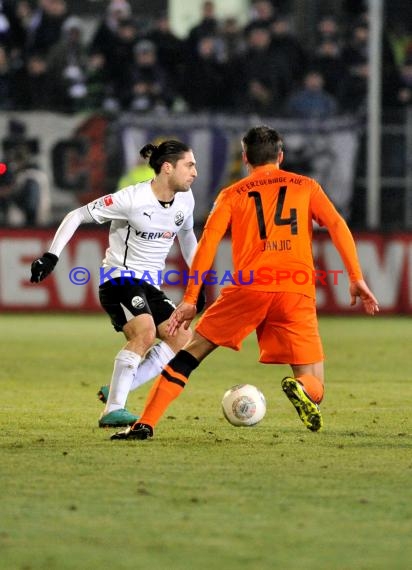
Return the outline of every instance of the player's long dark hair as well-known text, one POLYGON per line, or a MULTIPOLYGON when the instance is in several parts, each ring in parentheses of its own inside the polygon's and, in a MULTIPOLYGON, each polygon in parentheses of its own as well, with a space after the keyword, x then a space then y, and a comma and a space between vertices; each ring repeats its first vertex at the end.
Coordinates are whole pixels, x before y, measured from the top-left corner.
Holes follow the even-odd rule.
POLYGON ((253 166, 257 166, 278 161, 280 152, 283 150, 283 142, 281 137, 277 131, 267 126, 252 127, 245 135, 242 140, 243 146, 248 162, 253 166))
POLYGON ((140 151, 140 155, 145 159, 149 158, 149 164, 153 169, 156 174, 159 174, 163 163, 168 162, 175 166, 178 160, 182 159, 184 153, 190 151, 190 147, 181 141, 175 140, 167 140, 158 145, 155 145, 150 143, 145 145, 140 151))

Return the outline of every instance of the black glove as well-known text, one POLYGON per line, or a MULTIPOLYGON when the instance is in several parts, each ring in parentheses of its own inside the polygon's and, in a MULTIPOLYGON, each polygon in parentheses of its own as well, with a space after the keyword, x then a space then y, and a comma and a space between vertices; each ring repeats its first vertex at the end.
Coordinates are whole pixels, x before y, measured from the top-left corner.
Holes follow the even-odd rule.
POLYGON ((43 256, 33 261, 31 265, 31 277, 30 281, 33 283, 37 283, 43 280, 52 272, 56 265, 59 257, 51 253, 47 252, 42 255, 43 256))
POLYGON ((198 314, 203 311, 207 301, 206 297, 205 286, 203 283, 200 289, 196 305, 196 313, 198 314))

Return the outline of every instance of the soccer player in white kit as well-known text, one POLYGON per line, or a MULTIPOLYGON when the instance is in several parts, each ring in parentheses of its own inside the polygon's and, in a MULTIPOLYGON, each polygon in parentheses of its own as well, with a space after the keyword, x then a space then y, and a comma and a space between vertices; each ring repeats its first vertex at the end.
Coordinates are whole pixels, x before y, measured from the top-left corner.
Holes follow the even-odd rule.
POLYGON ((57 230, 49 250, 40 258, 33 261, 31 269, 31 282, 39 283, 53 271, 61 252, 81 223, 94 223, 100 224, 110 221, 109 246, 102 264, 99 296, 102 306, 108 314, 116 331, 123 331, 127 341, 124 347, 116 356, 106 406, 99 420, 99 427, 127 426, 135 422, 137 417, 125 408, 128 393, 157 375, 161 369, 191 337, 191 332, 182 327, 176 336, 168 336, 166 329, 167 321, 174 309, 174 305, 160 288, 161 281, 160 276, 176 235, 185 261, 189 268, 198 242, 193 230, 193 217, 194 201, 191 186, 197 175, 196 162, 192 150, 185 143, 175 140, 167 140, 158 145, 147 144, 140 151, 141 157, 146 158, 156 174, 153 179, 123 189, 116 193, 104 196, 67 214, 57 230), (156 338, 160 339, 160 343, 154 345, 156 338))

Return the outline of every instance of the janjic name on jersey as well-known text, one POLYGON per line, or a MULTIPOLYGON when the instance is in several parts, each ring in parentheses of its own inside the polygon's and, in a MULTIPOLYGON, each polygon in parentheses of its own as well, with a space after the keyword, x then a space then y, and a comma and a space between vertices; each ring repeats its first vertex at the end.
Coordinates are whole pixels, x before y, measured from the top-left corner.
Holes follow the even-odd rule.
POLYGON ((193 220, 194 198, 191 190, 176 193, 173 201, 169 207, 162 206, 152 192, 150 181, 131 186, 127 187, 118 192, 102 197, 87 205, 87 209, 95 222, 101 224, 111 220, 109 236, 109 246, 106 251, 102 266, 106 269, 115 268, 110 273, 111 278, 121 276, 123 270, 133 270, 134 275, 138 278, 144 275, 152 275, 153 281, 157 283, 159 272, 165 268, 165 260, 179 231, 189 231, 193 229, 193 220))

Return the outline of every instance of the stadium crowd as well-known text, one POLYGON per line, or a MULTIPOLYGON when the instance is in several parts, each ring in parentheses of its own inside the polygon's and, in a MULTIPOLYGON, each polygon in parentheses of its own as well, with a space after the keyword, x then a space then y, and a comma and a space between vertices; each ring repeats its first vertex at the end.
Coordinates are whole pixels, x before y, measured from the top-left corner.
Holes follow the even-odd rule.
MULTIPOLYGON (((0 110, 52 110, 65 113, 94 110, 148 112, 221 112, 270 116, 283 115, 297 117, 321 118, 360 111, 364 108, 369 70, 367 13, 360 9, 346 15, 344 23, 334 14, 325 14, 318 19, 315 46, 310 45, 295 33, 293 15, 284 11, 288 3, 265 0, 252 1, 249 21, 242 27, 235 18, 217 19, 214 1, 204 1, 198 24, 182 40, 173 33, 166 12, 151 20, 137 17, 127 0, 111 0, 88 38, 81 16, 70 12, 67 0, 0 0, 0 110)), ((412 31, 405 28, 401 33, 384 36, 382 101, 387 108, 399 108, 412 103, 412 31)))

